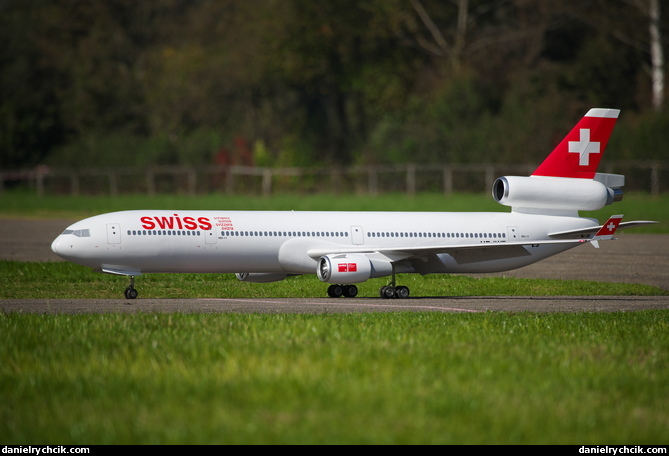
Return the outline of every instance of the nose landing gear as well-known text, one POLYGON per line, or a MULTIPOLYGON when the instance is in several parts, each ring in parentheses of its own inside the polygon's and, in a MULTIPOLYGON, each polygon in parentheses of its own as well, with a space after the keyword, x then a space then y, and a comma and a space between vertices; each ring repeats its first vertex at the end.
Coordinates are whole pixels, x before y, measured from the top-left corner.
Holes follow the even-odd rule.
POLYGON ((124 295, 126 299, 136 299, 138 295, 138 291, 134 288, 134 276, 129 276, 130 280, 130 283, 124 292, 124 295))

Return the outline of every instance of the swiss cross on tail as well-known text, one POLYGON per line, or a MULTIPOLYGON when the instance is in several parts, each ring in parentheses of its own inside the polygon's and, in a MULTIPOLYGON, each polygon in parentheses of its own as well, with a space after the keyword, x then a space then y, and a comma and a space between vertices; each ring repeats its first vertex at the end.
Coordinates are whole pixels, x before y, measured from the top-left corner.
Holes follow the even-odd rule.
POLYGON ((593 179, 600 161, 618 117, 620 110, 597 108, 589 111, 535 171, 532 175, 541 176, 593 179))

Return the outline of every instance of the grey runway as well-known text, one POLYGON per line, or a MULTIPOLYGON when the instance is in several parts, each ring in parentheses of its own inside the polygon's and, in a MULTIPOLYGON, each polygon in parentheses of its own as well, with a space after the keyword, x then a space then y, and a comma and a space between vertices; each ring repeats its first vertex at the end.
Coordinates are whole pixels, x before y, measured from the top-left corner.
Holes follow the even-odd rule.
POLYGON ((123 299, 106 299, 0 300, 0 311, 26 313, 59 314, 148 313, 299 313, 312 314, 335 313, 402 312, 480 313, 485 312, 623 312, 657 309, 669 309, 669 296, 540 296, 504 296, 500 297, 421 297, 402 300, 385 300, 374 298, 269 298, 227 299, 139 299, 130 301, 123 299))

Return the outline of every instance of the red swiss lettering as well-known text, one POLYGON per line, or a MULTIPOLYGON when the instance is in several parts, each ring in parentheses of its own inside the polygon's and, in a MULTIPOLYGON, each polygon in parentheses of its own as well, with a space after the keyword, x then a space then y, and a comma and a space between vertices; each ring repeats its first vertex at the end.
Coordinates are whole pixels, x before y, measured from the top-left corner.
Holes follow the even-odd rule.
POLYGON ((181 224, 181 220, 178 215, 179 214, 174 214, 175 218, 176 221, 179 229, 183 229, 182 222, 181 224))
POLYGON ((173 229, 174 227, 174 221, 172 217, 154 217, 158 225, 161 229, 166 229, 164 228, 173 229))
POLYGON ((194 218, 189 216, 181 218, 176 214, 173 216, 168 217, 162 216, 144 216, 140 218, 140 220, 143 229, 150 230, 157 228, 164 229, 180 229, 195 230, 199 229, 206 230, 211 230, 213 226, 209 218, 205 217, 194 218))
POLYGON ((207 217, 199 217, 198 220, 199 225, 200 229, 205 230, 209 230, 213 227, 210 221, 207 217))
POLYGON ((195 223, 195 219, 192 217, 183 217, 184 227, 189 230, 194 230, 198 228, 197 223, 195 223))
POLYGON ((145 229, 150 230, 155 228, 155 224, 152 217, 141 217, 140 220, 142 223, 142 227, 145 229))

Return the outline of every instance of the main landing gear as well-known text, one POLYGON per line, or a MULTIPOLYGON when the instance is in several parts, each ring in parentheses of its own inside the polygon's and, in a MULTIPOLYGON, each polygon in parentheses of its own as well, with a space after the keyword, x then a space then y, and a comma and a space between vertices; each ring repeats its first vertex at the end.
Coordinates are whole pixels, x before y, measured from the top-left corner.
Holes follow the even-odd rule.
POLYGON ((332 285, 328 287, 328 296, 335 298, 342 297, 340 296, 349 297, 353 297, 357 296, 358 292, 357 286, 353 285, 332 285))
MULTIPOLYGON (((395 298, 404 299, 409 297, 410 291, 408 287, 404 286, 395 286, 393 282, 389 285, 381 287, 380 292, 380 297, 384 299, 393 299, 395 298)), ((327 288, 328 296, 333 298, 346 297, 355 297, 358 293, 358 288, 354 285, 332 285, 327 288)))
POLYGON ((394 263, 393 266, 391 278, 391 282, 386 286, 380 287, 380 297, 384 299, 395 299, 393 298, 405 299, 409 297, 410 291, 408 287, 404 286, 396 286, 395 275, 394 263))
POLYGON ((134 287, 134 276, 129 276, 130 278, 130 283, 124 292, 124 295, 126 299, 136 299, 138 295, 137 291, 134 287))
POLYGON ((391 299, 395 298, 404 299, 409 297, 410 291, 408 287, 404 286, 396 286, 391 285, 381 287, 380 292, 380 297, 384 299, 391 299))

